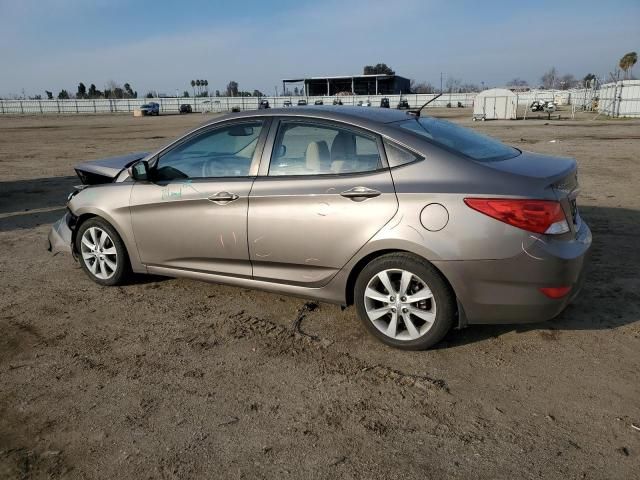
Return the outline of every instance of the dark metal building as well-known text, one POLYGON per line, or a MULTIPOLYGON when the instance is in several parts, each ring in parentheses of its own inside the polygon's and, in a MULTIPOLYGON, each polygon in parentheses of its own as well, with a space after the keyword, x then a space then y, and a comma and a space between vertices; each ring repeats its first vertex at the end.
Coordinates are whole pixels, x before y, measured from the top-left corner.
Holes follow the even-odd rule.
POLYGON ((304 78, 283 80, 283 93, 287 90, 287 84, 296 83, 304 83, 304 95, 311 96, 332 96, 342 92, 346 92, 357 95, 368 95, 403 94, 410 93, 410 80, 397 75, 376 74, 372 75, 360 75, 304 78))

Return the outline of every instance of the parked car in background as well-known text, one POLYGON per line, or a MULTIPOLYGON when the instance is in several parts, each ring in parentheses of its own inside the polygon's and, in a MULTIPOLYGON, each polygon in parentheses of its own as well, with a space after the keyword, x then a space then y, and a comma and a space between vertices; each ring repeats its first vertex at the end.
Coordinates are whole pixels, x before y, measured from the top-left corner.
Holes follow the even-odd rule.
POLYGON ((185 114, 192 113, 192 106, 189 104, 181 104, 179 108, 179 113, 181 114, 185 114))
POLYGON ((405 99, 400 99, 400 100, 397 106, 397 109, 402 110, 406 110, 410 109, 410 106, 407 100, 405 99))
POLYGON ((283 104, 284 107, 291 107, 292 105, 292 104, 291 100, 285 100, 283 104))
POLYGON ((380 107, 383 108, 390 108, 390 102, 388 98, 385 97, 381 99, 380 103, 380 107))
POLYGON ((258 109, 266 109, 270 108, 270 105, 268 100, 261 100, 259 103, 258 109))
POLYGON ((84 163, 74 167, 84 186, 69 195, 66 212, 49 233, 50 250, 71 253, 91 279, 102 286, 124 284, 131 272, 196 279, 301 296, 343 305, 353 305, 368 331, 386 344, 405 349, 425 349, 440 341, 449 329, 473 324, 539 322, 554 317, 568 305, 581 289, 591 241, 591 232, 579 213, 576 200, 579 191, 576 160, 526 152, 446 121, 396 110, 326 106, 291 109, 253 110, 215 118, 155 152, 133 154, 84 163))
POLYGON ((343 105, 343 104, 342 100, 338 97, 335 97, 333 100, 333 105, 343 105))
POLYGON ((307 106, 307 102, 308 103, 306 99, 300 99, 297 101, 297 105, 300 106, 307 106))
POLYGON ((318 99, 314 101, 314 105, 323 105, 323 101, 322 99, 318 99))
POLYGON ((149 103, 144 104, 140 107, 140 111, 141 111, 143 115, 154 115, 158 116, 160 112, 160 105, 157 103, 153 102, 149 102, 149 103))

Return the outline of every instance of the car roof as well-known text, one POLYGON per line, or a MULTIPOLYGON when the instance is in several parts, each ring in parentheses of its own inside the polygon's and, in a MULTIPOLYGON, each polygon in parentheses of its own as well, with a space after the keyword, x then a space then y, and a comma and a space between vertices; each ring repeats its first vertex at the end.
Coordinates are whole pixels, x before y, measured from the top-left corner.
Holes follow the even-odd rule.
POLYGON ((339 121, 360 124, 364 123, 375 124, 384 124, 414 118, 405 110, 386 109, 382 108, 332 105, 325 105, 321 106, 311 106, 291 108, 277 108, 265 110, 251 110, 229 114, 211 120, 208 124, 218 123, 220 121, 235 118, 265 116, 296 116, 339 121))

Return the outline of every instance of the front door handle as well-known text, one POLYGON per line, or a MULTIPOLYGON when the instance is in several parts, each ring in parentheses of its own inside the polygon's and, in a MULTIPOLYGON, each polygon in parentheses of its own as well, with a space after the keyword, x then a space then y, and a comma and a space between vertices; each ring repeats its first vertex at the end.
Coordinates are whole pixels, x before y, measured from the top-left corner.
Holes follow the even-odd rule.
POLYGON ((355 200, 362 200, 368 198, 376 197, 382 194, 381 192, 376 190, 361 186, 357 186, 345 191, 341 192, 341 196, 355 200))
POLYGON ((224 191, 215 194, 207 199, 217 204, 225 204, 236 200, 240 197, 236 194, 224 191))

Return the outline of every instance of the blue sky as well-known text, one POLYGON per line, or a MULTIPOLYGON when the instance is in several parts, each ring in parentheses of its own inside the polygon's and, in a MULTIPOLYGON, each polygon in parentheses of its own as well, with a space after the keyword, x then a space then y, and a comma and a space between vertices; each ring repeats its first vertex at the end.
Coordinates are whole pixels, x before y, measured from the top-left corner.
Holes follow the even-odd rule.
MULTIPOLYGON (((631 50, 640 51, 640 1, 549 1, 363 0, 179 1, 153 0, 0 0, 0 94, 44 94, 45 89, 58 92, 62 87, 74 92, 79 81, 103 88, 107 81, 128 82, 141 94, 151 89, 170 94, 187 89, 192 78, 208 78, 210 90, 223 89, 230 79, 238 81, 241 89, 259 89, 271 95, 282 78, 360 73, 364 65, 385 62, 402 76, 439 85, 440 71, 466 82, 498 86, 517 76, 535 85, 545 70, 554 65, 560 73, 571 73, 580 78, 590 71, 604 77, 614 69, 620 56, 631 50)), ((634 74, 640 75, 640 64, 634 74)))

